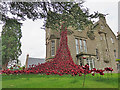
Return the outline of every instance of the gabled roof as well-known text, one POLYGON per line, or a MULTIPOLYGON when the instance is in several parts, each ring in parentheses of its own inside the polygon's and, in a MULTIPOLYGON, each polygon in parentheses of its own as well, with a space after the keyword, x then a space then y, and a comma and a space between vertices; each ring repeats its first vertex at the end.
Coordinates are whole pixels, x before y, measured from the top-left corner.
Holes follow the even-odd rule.
MULTIPOLYGON (((105 18, 104 16, 105 23, 102 21, 102 24, 108 28, 109 28, 110 32, 115 36, 116 39, 116 35, 115 34, 111 29, 107 23, 105 18)), ((93 25, 95 25, 99 24, 99 23, 101 20, 100 19, 93 25)), ((105 31, 104 32, 105 34, 105 31)))
POLYGON ((45 63, 45 58, 35 58, 29 57, 28 60, 28 68, 29 66, 30 65, 35 64, 33 65, 38 65, 38 63, 42 64, 40 63, 45 63))

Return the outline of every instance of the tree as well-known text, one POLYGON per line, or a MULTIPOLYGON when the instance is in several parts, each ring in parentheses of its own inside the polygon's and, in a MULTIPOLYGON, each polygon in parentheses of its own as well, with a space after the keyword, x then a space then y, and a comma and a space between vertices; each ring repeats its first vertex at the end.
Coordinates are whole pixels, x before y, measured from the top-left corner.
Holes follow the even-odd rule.
POLYGON ((99 16, 99 13, 97 12, 94 13, 96 14, 90 14, 88 9, 84 8, 83 8, 82 4, 84 3, 83 0, 79 0, 81 1, 79 3, 73 2, 7 2, 1 3, 1 7, 2 9, 0 13, 1 13, 2 17, 2 21, 6 21, 9 18, 11 18, 8 14, 8 13, 14 16, 12 18, 14 18, 18 20, 26 20, 26 18, 32 19, 33 20, 40 19, 44 19, 45 23, 44 21, 44 28, 51 28, 56 30, 56 28, 59 28, 54 24, 60 25, 58 26, 62 26, 60 24, 61 21, 65 21, 67 25, 67 26, 72 25, 77 29, 78 28, 79 28, 83 29, 84 25, 89 25, 87 24, 91 23, 91 18, 95 18, 99 16))
POLYGON ((20 46, 21 48, 20 39, 22 35, 21 36, 21 31, 20 27, 21 25, 19 22, 22 20, 26 20, 26 18, 28 18, 34 20, 40 19, 44 19, 44 28, 50 28, 53 30, 60 30, 61 22, 65 21, 65 27, 71 26, 75 28, 76 29, 80 28, 82 31, 84 28, 84 26, 91 24, 92 24, 91 18, 97 18, 99 15, 98 11, 93 14, 90 14, 88 9, 83 8, 82 4, 84 3, 83 0, 79 0, 81 1, 79 3, 73 2, 1 2, 0 5, 1 9, 0 13, 2 16, 2 21, 6 23, 5 24, 2 33, 2 43, 3 41, 2 47, 3 55, 2 53, 3 63, 3 67, 6 68, 6 66, 9 60, 19 59, 18 58, 21 53, 20 46))
POLYGON ((22 53, 21 50, 21 44, 20 40, 22 36, 21 29, 21 22, 20 24, 17 20, 13 19, 9 19, 9 21, 8 19, 3 27, 2 34, 2 68, 5 69, 6 69, 8 62, 14 60, 18 60, 18 58, 21 54, 22 53))

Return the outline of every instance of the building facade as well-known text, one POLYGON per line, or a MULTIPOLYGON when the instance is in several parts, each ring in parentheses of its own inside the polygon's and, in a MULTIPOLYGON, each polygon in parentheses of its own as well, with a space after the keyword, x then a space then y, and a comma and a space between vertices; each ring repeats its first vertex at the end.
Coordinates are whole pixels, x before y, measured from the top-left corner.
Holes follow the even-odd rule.
MULTIPOLYGON (((90 69, 94 68, 103 69, 106 67, 112 67, 114 70, 114 72, 117 72, 117 65, 116 61, 115 61, 118 56, 118 41, 115 35, 108 25, 107 25, 105 17, 100 17, 98 21, 93 25, 91 26, 94 27, 92 31, 89 27, 89 26, 84 29, 86 30, 75 30, 71 27, 68 28, 67 39, 68 37, 68 43, 69 49, 71 53, 71 55, 75 64, 79 65, 83 65, 88 64, 90 67, 90 69)), ((56 53, 57 49, 59 46, 60 36, 60 32, 58 31, 47 29, 46 30, 46 59, 47 61, 54 57, 56 53)))
POLYGON ((45 58, 37 58, 29 57, 29 54, 27 54, 26 59, 25 67, 28 68, 30 68, 28 67, 34 65, 32 64, 37 65, 43 63, 45 63, 45 58))

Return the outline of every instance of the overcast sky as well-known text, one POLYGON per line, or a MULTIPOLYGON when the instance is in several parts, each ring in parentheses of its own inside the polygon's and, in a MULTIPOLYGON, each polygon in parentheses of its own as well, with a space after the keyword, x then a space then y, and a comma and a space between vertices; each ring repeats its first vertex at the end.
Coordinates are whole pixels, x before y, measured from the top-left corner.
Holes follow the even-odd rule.
MULTIPOLYGON (((44 58, 46 57, 46 53, 45 38, 45 30, 41 29, 42 25, 43 25, 42 20, 37 20, 33 22, 32 20, 27 20, 23 22, 22 31, 22 37, 21 41, 22 45, 22 54, 19 58, 23 66, 24 65, 26 60, 26 56, 28 53, 30 57, 39 58, 44 58)), ((113 31, 116 35, 117 34, 118 28, 118 0, 84 0, 86 1, 83 5, 88 8, 90 9, 90 13, 93 13, 94 11, 98 11, 104 14, 109 14, 106 18, 107 23, 113 31)))

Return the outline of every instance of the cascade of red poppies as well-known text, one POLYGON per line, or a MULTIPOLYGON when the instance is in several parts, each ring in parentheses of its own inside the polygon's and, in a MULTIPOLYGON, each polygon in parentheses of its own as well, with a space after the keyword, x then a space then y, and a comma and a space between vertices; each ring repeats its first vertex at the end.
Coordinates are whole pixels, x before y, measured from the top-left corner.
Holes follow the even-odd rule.
POLYGON ((72 73, 76 74, 79 73, 83 73, 84 71, 81 66, 76 65, 73 61, 68 47, 67 40, 67 28, 63 28, 63 27, 62 25, 61 32, 60 44, 59 46, 56 53, 55 58, 52 58, 54 59, 50 61, 45 63, 36 65, 35 66, 31 66, 27 69, 30 70, 34 70, 32 69, 36 70, 41 73, 52 74, 52 73, 55 74, 61 74, 59 75, 64 74, 72 74, 70 73, 74 74, 72 73))
POLYGON ((92 70, 89 70, 89 66, 87 65, 81 67, 80 65, 76 65, 73 61, 68 47, 67 40, 67 28, 63 28, 63 27, 62 25, 61 32, 60 44, 59 46, 56 53, 55 58, 53 58, 53 60, 46 62, 41 64, 35 65, 34 64, 29 66, 30 67, 26 70, 27 69, 19 70, 14 70, 16 71, 11 70, 7 69, 9 70, 3 70, 2 73, 11 74, 21 74, 25 73, 27 74, 32 73, 34 74, 43 73, 48 75, 53 74, 57 74, 61 76, 61 75, 66 74, 72 74, 73 76, 79 74, 80 77, 82 74, 86 74, 85 75, 90 73, 93 72, 92 76, 93 74, 93 77, 95 73, 100 73, 100 75, 104 75, 104 73, 102 72, 107 71, 111 71, 112 73, 113 69, 108 67, 103 70, 98 70, 100 69, 96 70, 94 67, 92 70))

